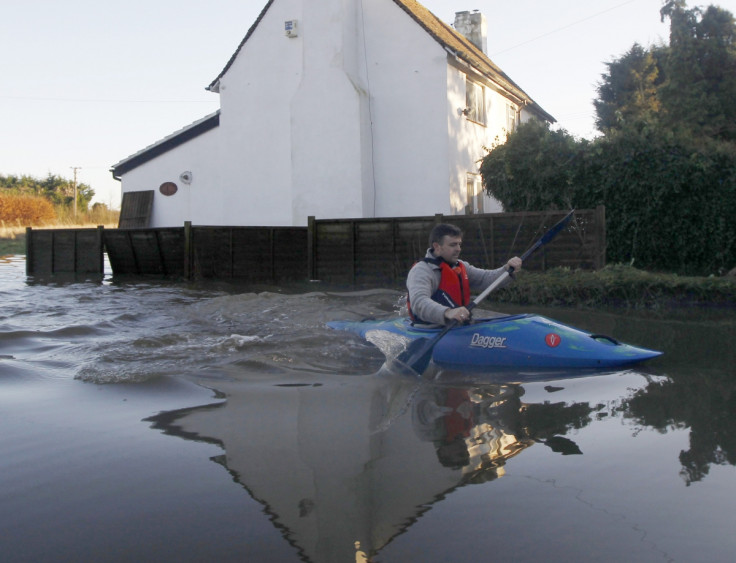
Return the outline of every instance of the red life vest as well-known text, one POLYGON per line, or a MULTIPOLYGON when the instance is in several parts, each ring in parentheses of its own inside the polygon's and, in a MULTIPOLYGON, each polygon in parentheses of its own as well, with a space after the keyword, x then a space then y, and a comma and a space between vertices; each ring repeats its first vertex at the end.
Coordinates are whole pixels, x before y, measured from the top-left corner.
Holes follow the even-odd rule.
MULTIPOLYGON (((438 288, 432 296, 432 300, 440 304, 451 308, 455 308, 461 306, 467 306, 470 302, 470 287, 466 268, 462 262, 458 262, 454 267, 449 265, 446 261, 439 259, 424 258, 427 263, 440 265, 441 278, 438 288)), ((407 298, 407 306, 409 314, 413 321, 418 322, 425 322, 413 313, 411 307, 409 300, 407 298)))
POLYGON ((443 299, 449 297, 453 304, 448 306, 454 307, 467 306, 470 302, 470 290, 469 281, 466 269, 462 262, 458 262, 456 266, 452 267, 443 260, 440 264, 441 272, 441 278, 439 287, 437 291, 433 296, 433 300, 443 303, 443 299))

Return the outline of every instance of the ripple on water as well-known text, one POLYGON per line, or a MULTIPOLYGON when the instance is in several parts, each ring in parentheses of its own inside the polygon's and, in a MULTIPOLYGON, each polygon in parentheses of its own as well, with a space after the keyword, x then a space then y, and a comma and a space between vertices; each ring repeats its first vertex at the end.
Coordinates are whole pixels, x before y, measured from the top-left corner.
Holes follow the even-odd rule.
POLYGON ((225 372, 241 374, 244 379, 252 368, 265 373, 283 368, 301 371, 352 373, 370 373, 385 360, 381 351, 370 343, 348 334, 338 334, 324 326, 328 320, 391 316, 401 307, 401 292, 383 290, 338 293, 317 291, 303 294, 282 294, 279 289, 257 292, 227 293, 222 286, 133 282, 48 284, 26 283, 21 263, 17 262, 0 274, 0 286, 4 306, 0 318, 0 354, 35 371, 96 383, 141 382, 168 376, 189 378, 216 377, 225 372), (2 282, 3 275, 13 279, 7 283, 2 282))

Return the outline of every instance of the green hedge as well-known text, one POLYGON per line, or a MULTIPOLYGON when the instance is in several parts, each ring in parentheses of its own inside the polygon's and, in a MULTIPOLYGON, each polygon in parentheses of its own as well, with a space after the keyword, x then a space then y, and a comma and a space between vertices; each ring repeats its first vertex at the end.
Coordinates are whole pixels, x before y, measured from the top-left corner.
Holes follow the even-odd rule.
POLYGON ((486 190, 510 211, 606 207, 607 262, 631 264, 643 269, 701 275, 722 274, 736 266, 736 146, 723 142, 698 142, 666 131, 643 127, 616 132, 592 141, 578 140, 563 131, 550 131, 546 124, 533 121, 522 125, 505 143, 494 148, 484 159, 480 169, 486 190))
POLYGON ((642 268, 691 274, 723 273, 736 266, 736 157, 727 145, 713 143, 708 147, 693 148, 669 135, 659 135, 653 132, 641 132, 615 135, 595 143, 595 156, 581 165, 578 186, 592 186, 590 190, 578 188, 575 199, 583 203, 603 203, 606 207, 608 251, 608 261, 631 263, 642 268))

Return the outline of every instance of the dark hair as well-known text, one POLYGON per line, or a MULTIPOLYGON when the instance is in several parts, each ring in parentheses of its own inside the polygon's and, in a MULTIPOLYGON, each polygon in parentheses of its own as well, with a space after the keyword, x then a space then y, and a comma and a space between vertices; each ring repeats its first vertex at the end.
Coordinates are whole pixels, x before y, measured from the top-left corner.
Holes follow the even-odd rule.
POLYGON ((430 233, 429 238, 429 247, 432 248, 434 242, 441 244, 444 236, 462 237, 463 233, 459 227, 451 224, 442 223, 435 226, 430 233))

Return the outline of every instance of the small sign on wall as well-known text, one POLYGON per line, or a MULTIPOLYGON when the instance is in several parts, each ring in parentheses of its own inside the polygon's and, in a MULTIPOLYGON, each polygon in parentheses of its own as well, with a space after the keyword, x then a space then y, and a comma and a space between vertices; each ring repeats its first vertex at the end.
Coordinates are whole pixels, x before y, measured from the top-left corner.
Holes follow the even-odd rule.
POLYGON ((171 182, 165 182, 160 185, 159 190, 162 195, 167 196, 172 196, 178 191, 178 187, 175 183, 171 182))
POLYGON ((285 31, 285 35, 290 38, 294 38, 298 36, 297 20, 289 20, 285 21, 284 27, 285 31))

